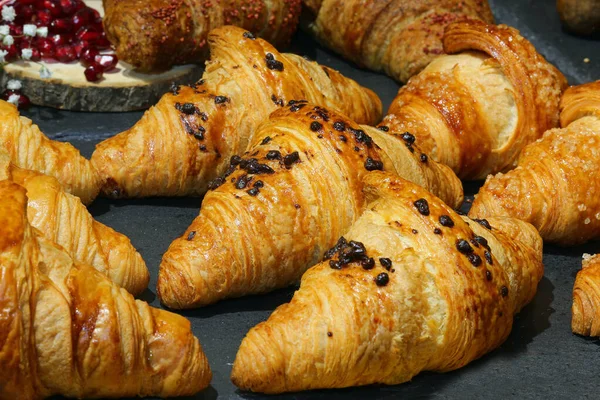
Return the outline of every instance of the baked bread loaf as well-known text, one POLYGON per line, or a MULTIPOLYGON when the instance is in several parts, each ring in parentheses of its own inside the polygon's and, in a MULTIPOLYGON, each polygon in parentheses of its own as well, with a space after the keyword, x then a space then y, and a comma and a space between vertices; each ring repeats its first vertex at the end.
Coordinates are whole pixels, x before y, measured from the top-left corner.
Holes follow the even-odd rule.
POLYGON ((600 31, 600 3, 596 0, 557 0, 557 9, 562 23, 572 32, 585 36, 594 34, 600 31))
POLYGON ((182 236, 174 241, 164 255, 160 266, 157 291, 162 303, 172 308, 188 308, 202 306, 225 298, 265 292, 289 285, 298 280, 305 271, 320 260, 323 255, 362 213, 366 205, 362 189, 361 177, 371 170, 383 169, 397 173, 437 193, 453 206, 458 207, 462 201, 462 185, 450 169, 431 160, 411 143, 414 137, 403 138, 369 127, 358 125, 346 117, 322 107, 300 101, 275 112, 255 131, 250 145, 242 157, 234 156, 226 173, 214 181, 203 200, 200 214, 182 236))
POLYGON ((67 192, 80 198, 84 204, 89 204, 96 198, 101 186, 100 177, 87 159, 81 156, 78 150, 70 144, 51 140, 45 136, 31 120, 20 116, 17 107, 0 99, 0 150, 7 152, 13 164, 19 167, 40 172, 55 177, 67 192))
POLYGON ((446 30, 443 40, 444 48, 448 55, 441 56, 401 88, 382 124, 398 132, 408 131, 415 136, 420 147, 437 161, 450 166, 461 179, 483 179, 489 174, 505 171, 514 168, 517 157, 523 147, 539 138, 546 130, 558 126, 560 97, 567 83, 563 75, 542 57, 528 41, 522 37, 516 29, 501 25, 488 25, 478 20, 451 24, 446 30))
POLYGON ((600 255, 593 255, 585 254, 583 258, 582 270, 577 273, 573 291, 572 318, 572 331, 579 335, 596 337, 600 335, 600 255))
POLYGON ((514 315, 533 298, 543 273, 541 237, 531 225, 515 219, 503 218, 477 222, 457 215, 451 208, 419 186, 382 172, 372 172, 366 176, 366 190, 372 202, 323 261, 303 274, 300 288, 289 303, 278 307, 268 320, 251 329, 242 342, 234 363, 231 378, 240 389, 269 394, 323 388, 339 388, 380 383, 392 385, 406 382, 422 371, 446 372, 460 368, 498 347, 510 334, 514 315))
POLYGON ((301 7, 301 0, 234 0, 212 1, 190 0, 103 0, 105 14, 104 25, 107 37, 115 47, 120 59, 131 64, 141 72, 155 72, 165 70, 173 65, 204 62, 208 55, 207 37, 211 30, 226 25, 233 25, 241 27, 261 37, 279 47, 287 44, 296 29, 301 7))
POLYGON ((445 27, 452 22, 473 19, 494 23, 494 19, 488 4, 487 0, 468 0, 464 1, 450 0, 386 0, 380 1, 358 0, 303 0, 308 16, 307 30, 326 46, 361 66, 377 71, 383 71, 394 79, 404 82, 427 66, 434 58, 443 53, 441 40, 445 27))
POLYGON ((145 303, 137 300, 90 266, 74 263, 64 251, 46 239, 27 223, 27 201, 25 189, 5 179, 0 184, 0 272, 2 279, 0 298, 2 309, 0 316, 0 400, 21 400, 40 399, 58 394, 73 398, 93 398, 146 396, 151 395, 164 397, 193 394, 209 385, 211 374, 206 358, 197 339, 192 334, 189 321, 178 315, 150 307, 145 303))
POLYGON ((542 138, 524 148, 518 160, 518 166, 515 170, 488 178, 473 202, 469 215, 480 218, 486 218, 490 216, 509 216, 529 222, 537 228, 545 241, 564 246, 580 244, 600 236, 600 81, 569 88, 565 93, 561 102, 561 129, 553 129, 546 132, 542 138))
POLYGON ((108 276, 113 282, 136 296, 146 289, 149 279, 149 273, 144 261, 127 237, 94 220, 78 197, 66 193, 55 178, 37 172, 19 168, 10 163, 8 156, 0 149, 0 180, 9 179, 27 189, 27 213, 30 224, 49 240, 61 246, 75 262, 89 265, 108 276))
POLYGON ((244 152, 255 129, 270 113, 294 100, 306 100, 338 110, 361 123, 374 124, 381 119, 381 103, 375 94, 335 71, 291 54, 280 54, 266 41, 257 38, 240 28, 228 26, 213 30, 208 37, 212 55, 202 79, 196 85, 173 88, 173 93, 165 94, 157 105, 149 110, 134 127, 98 144, 91 160, 106 182, 103 188, 104 194, 113 197, 175 196, 202 195, 206 191, 208 182, 223 173, 227 169, 230 157, 244 152))

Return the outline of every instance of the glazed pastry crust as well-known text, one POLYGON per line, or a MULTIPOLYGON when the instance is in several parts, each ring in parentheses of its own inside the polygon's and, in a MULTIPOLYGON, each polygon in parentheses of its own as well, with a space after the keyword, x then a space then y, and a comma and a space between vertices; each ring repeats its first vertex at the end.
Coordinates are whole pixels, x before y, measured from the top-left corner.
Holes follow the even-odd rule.
POLYGON ((424 68, 436 57, 443 52, 441 39, 446 26, 453 22, 471 19, 482 20, 490 24, 495 21, 486 0, 470 0, 458 2, 454 0, 420 0, 416 1, 398 0, 373 1, 359 0, 326 0, 318 1, 304 0, 304 4, 312 14, 307 28, 321 43, 361 66, 377 71, 384 71, 393 78, 405 82, 424 68))
POLYGON ((46 137, 32 121, 27 118, 20 116, 16 107, 10 103, 0 100, 0 151, 7 152, 12 163, 19 167, 40 172, 55 177, 65 189, 69 193, 79 197, 84 204, 89 204, 94 200, 100 190, 101 182, 99 176, 89 161, 80 155, 79 151, 69 143, 53 141, 46 137))
POLYGON ((518 155, 523 147, 539 138, 546 130, 558 126, 560 97, 567 84, 563 75, 543 58, 527 40, 522 37, 516 29, 503 25, 488 25, 478 20, 448 25, 443 40, 446 55, 440 56, 418 75, 412 78, 399 92, 382 123, 399 132, 408 131, 415 135, 421 148, 437 160, 449 166, 463 179, 483 179, 489 174, 505 171, 514 168, 518 155))
POLYGON ((211 30, 226 25, 235 25, 254 33, 278 47, 288 43, 297 26, 301 5, 301 0, 224 0, 215 2, 196 0, 103 0, 105 16, 103 21, 107 37, 115 47, 120 60, 130 63, 141 72, 159 72, 177 64, 199 63, 207 59, 208 53, 207 38, 211 30))
POLYGON ((573 291, 572 318, 572 331, 579 335, 596 337, 600 335, 600 255, 592 255, 586 254, 583 259, 582 270, 578 272, 573 291))
POLYGON ((255 128, 272 112, 293 100, 306 100, 338 110, 361 123, 374 124, 381 119, 381 102, 374 93, 335 71, 291 54, 281 54, 265 40, 250 38, 243 29, 228 26, 213 30, 208 37, 212 55, 201 81, 191 87, 183 86, 162 97, 158 104, 150 109, 134 127, 97 145, 91 160, 106 183, 103 188, 104 195, 115 197, 133 197, 201 195, 206 192, 208 182, 224 172, 232 155, 244 153, 255 128))
POLYGON ((0 273, 3 278, 0 287, 0 357, 2 390, 0 399, 40 399, 58 394, 73 398, 102 397, 159 396, 163 397, 194 394, 208 385, 212 376, 207 361, 197 339, 192 335, 189 321, 178 315, 149 307, 146 303, 138 301, 90 266, 74 263, 64 251, 46 239, 27 223, 27 200, 25 189, 5 179, 0 182, 0 258, 0 273))
MULTIPOLYGON (((366 271, 359 262, 352 262, 338 270, 325 261, 308 270, 303 276, 300 288, 289 303, 278 307, 268 320, 251 329, 242 342, 233 366, 232 380, 240 389, 272 394, 320 388, 338 388, 378 383, 397 384, 407 381, 422 371, 447 372, 461 367, 499 346, 510 332, 514 315, 532 299, 543 273, 541 238, 531 225, 515 219, 488 219, 491 230, 465 217, 461 218, 442 202, 422 188, 389 174, 374 171, 364 178, 370 202, 365 212, 343 237, 365 244, 367 257, 375 258, 375 268, 366 271), (466 253, 458 252, 457 241, 461 239, 470 241, 471 251, 481 262, 475 266, 466 253), (427 200, 429 215, 425 215, 414 206, 417 200, 427 200), (381 287, 374 282, 380 274, 387 274, 389 283, 381 287), (454 226, 440 224, 442 214, 452 219, 454 226), (388 258, 391 263, 389 269, 384 268, 381 258, 388 258), (489 260, 485 253, 489 245, 489 260)), ((331 259, 336 263, 342 256, 338 254, 331 259)))
POLYGON ((540 140, 525 147, 519 159, 517 168, 507 173, 489 177, 476 197, 469 214, 476 217, 501 216, 509 216, 521 219, 534 225, 540 232, 545 241, 564 246, 580 244, 592 239, 600 237, 600 150, 600 82, 569 88, 565 93, 561 102, 561 123, 564 128, 548 130, 540 140))
POLYGON ((55 178, 37 172, 19 168, 11 164, 8 156, 0 151, 0 180, 9 179, 27 189, 29 223, 43 234, 46 238, 62 247, 76 262, 89 265, 108 276, 112 281, 134 295, 138 295, 147 288, 149 280, 149 273, 144 261, 126 236, 119 233, 93 219, 78 197, 66 193, 55 178))
POLYGON ((450 204, 458 208, 462 201, 462 185, 450 169, 424 157, 420 150, 397 136, 369 127, 361 127, 343 115, 308 103, 299 103, 275 112, 257 129, 243 159, 254 159, 272 169, 272 173, 252 173, 236 164, 217 183, 218 187, 206 194, 199 215, 182 236, 173 242, 163 257, 159 273, 157 292, 163 304, 173 308, 188 308, 202 306, 225 298, 265 292, 289 285, 299 279, 305 270, 320 260, 322 256, 362 213, 366 206, 361 179, 378 162, 380 168, 397 173, 440 194, 450 204), (286 163, 297 153, 297 162, 286 163), (280 155, 275 159, 268 154, 280 155), (259 189, 254 186, 260 180, 259 189))

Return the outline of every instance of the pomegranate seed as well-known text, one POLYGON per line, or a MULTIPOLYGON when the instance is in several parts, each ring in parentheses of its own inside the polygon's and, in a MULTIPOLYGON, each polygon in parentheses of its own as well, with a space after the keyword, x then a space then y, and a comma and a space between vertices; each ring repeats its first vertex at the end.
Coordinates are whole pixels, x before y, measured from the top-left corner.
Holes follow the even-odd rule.
POLYGON ((22 94, 21 93, 18 102, 18 106, 17 104, 18 109, 27 109, 31 105, 31 101, 30 100, 26 95, 22 94))
POLYGON ((92 14, 92 19, 91 19, 93 23, 101 24, 102 23, 102 19, 99 12, 95 9, 94 9, 88 7, 92 14))
POLYGON ((32 5, 36 3, 38 1, 36 0, 21 0, 17 3, 25 5, 32 5))
POLYGON ((7 51, 7 54, 5 56, 5 60, 9 62, 16 60, 18 58, 18 54, 19 52, 16 46, 14 44, 10 46, 3 46, 2 49, 3 50, 7 51))
POLYGON ((18 2, 15 6, 16 18, 16 22, 22 24, 30 22, 32 18, 35 14, 35 8, 31 5, 26 5, 18 2))
POLYGON ((2 93, 0 97, 3 100, 7 101, 11 95, 16 94, 21 94, 20 91, 8 89, 5 89, 2 93))
POLYGON ((100 54, 102 55, 97 55, 95 58, 95 62, 101 66, 102 66, 104 72, 107 72, 113 70, 116 66, 118 62, 118 58, 116 54, 100 54))
POLYGON ((61 8, 59 4, 56 0, 43 0, 42 3, 42 8, 48 10, 51 15, 56 18, 61 16, 62 12, 61 8))
POLYGON ((31 61, 39 61, 41 60, 41 56, 40 51, 36 48, 32 48, 32 52, 31 61))
POLYGON ((100 38, 101 34, 88 27, 82 27, 77 31, 76 36, 81 40, 85 40, 90 42, 94 42, 100 38))
POLYGON ((10 24, 9 25, 9 30, 11 35, 15 36, 19 36, 23 35, 23 26, 12 23, 10 24))
POLYGON ((37 19, 36 24, 39 26, 48 26, 51 22, 53 18, 50 12, 47 10, 42 9, 37 11, 36 16, 37 19))
POLYGON ((81 0, 75 0, 75 10, 78 11, 86 7, 85 3, 81 0))
POLYGON ((105 33, 103 32, 102 32, 100 37, 95 43, 95 44, 97 48, 102 50, 109 49, 111 46, 111 44, 106 37, 105 33))
POLYGON ((102 68, 100 65, 94 63, 94 64, 90 65, 86 68, 84 72, 85 76, 88 81, 93 82, 99 81, 103 77, 103 73, 102 68))
POLYGON ((56 47, 55 54, 55 58, 59 61, 65 63, 69 63, 75 60, 76 59, 76 55, 75 51, 72 46, 66 45, 62 45, 64 46, 60 46, 56 47))
POLYGON ((53 33, 68 33, 72 32, 73 28, 73 24, 72 23, 69 19, 65 18, 59 18, 54 20, 50 23, 50 27, 49 30, 53 33))
POLYGON ((48 38, 38 38, 37 45, 37 47, 39 51, 42 58, 54 58, 55 46, 52 40, 48 38))
POLYGON ((81 9, 74 14, 72 20, 75 32, 81 28, 86 26, 92 22, 93 15, 90 11, 90 9, 86 7, 81 9))
POLYGON ((60 0, 59 3, 61 9, 63 14, 68 16, 72 15, 75 11, 77 6, 74 0, 60 0))
POLYGON ((89 42, 80 40, 74 44, 74 49, 78 58, 80 58, 82 53, 84 49, 90 46, 89 42))
POLYGON ((100 55, 99 54, 98 50, 94 47, 88 47, 84 49, 83 49, 80 56, 80 60, 83 65, 87 67, 95 63, 96 56, 100 55))
POLYGON ((50 36, 50 40, 54 43, 55 46, 65 45, 70 43, 72 38, 68 37, 70 36, 57 34, 55 35, 50 36))

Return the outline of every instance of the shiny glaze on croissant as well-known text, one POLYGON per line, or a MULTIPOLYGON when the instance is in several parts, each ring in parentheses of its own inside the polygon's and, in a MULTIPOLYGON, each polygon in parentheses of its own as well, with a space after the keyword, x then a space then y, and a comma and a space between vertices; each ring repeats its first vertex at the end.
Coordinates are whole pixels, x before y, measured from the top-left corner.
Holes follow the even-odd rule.
POLYGON ((244 153, 255 128, 272 112, 293 100, 305 100, 336 109, 361 123, 375 124, 381 118, 381 103, 375 94, 335 71, 291 54, 282 54, 264 40, 250 36, 243 29, 228 26, 213 30, 208 37, 212 55, 201 81, 191 87, 183 86, 162 97, 158 104, 150 109, 134 127, 97 145, 92 161, 106 182, 103 188, 104 194, 113 197, 128 197, 201 195, 206 191, 208 182, 224 172, 232 155, 244 153))
POLYGON ((92 202, 99 192, 101 184, 99 176, 89 161, 80 155, 79 151, 69 143, 54 141, 47 138, 31 120, 20 116, 17 107, 0 99, 0 151, 8 153, 12 163, 19 167, 40 172, 55 177, 65 189, 69 193, 79 197, 84 204, 88 204, 92 202))
POLYGON ((580 244, 592 239, 600 237, 600 81, 570 88, 565 93, 561 102, 561 121, 562 129, 553 129, 546 132, 542 138, 524 148, 519 158, 517 168, 507 173, 489 177, 474 201, 469 215, 481 218, 491 216, 510 216, 529 222, 537 228, 545 241, 565 246, 580 244))
POLYGON ((488 25, 478 20, 451 24, 446 30, 443 41, 447 55, 440 56, 418 75, 414 77, 399 91, 382 123, 395 131, 402 132, 407 131, 415 135, 419 146, 436 160, 451 167, 461 179, 483 179, 489 174, 514 168, 518 155, 523 147, 539 138, 546 130, 557 126, 559 117, 559 102, 562 92, 566 87, 566 79, 557 69, 545 60, 527 40, 522 37, 516 29, 503 25, 488 25))
POLYGON ((105 15, 103 22, 107 37, 116 48, 119 59, 126 61, 142 72, 155 72, 164 70, 176 64, 200 63, 206 59, 208 54, 207 37, 211 30, 226 25, 235 25, 254 33, 277 46, 286 45, 295 31, 300 13, 301 0, 233 0, 213 1, 191 0, 184 1, 162 0, 103 0, 105 15))
POLYGON ((378 71, 384 71, 395 79, 405 82, 412 76, 418 73, 443 51, 441 40, 446 26, 453 22, 472 19, 479 19, 488 23, 495 22, 487 0, 386 0, 380 1, 358 0, 303 0, 306 7, 312 14, 307 29, 325 45, 338 53, 360 65, 378 71))
POLYGON ((93 397, 172 396, 193 394, 209 385, 211 373, 199 343, 192 334, 189 321, 178 315, 149 307, 146 303, 139 301, 88 265, 74 263, 64 251, 46 239, 27 223, 25 189, 5 179, 0 184, 0 287, 0 400, 21 400, 40 399, 57 394, 75 398, 93 397))
POLYGON ((366 205, 362 189, 361 177, 370 170, 383 169, 397 173, 436 192, 450 204, 457 207, 462 202, 462 188, 459 180, 447 167, 434 162, 413 145, 410 135, 404 139, 371 127, 361 127, 346 117, 313 104, 301 102, 275 112, 256 131, 247 152, 241 157, 232 158, 230 168, 225 175, 213 182, 213 189, 205 195, 199 215, 182 236, 173 242, 163 257, 159 273, 157 292, 163 304, 173 308, 187 308, 205 305, 225 298, 265 292, 289 285, 299 279, 305 270, 320 260, 322 256, 361 214, 366 205))
POLYGON ((59 183, 55 178, 33 171, 19 168, 10 163, 9 157, 0 151, 0 180, 9 179, 27 189, 29 223, 43 234, 46 238, 62 247, 76 262, 90 265, 107 276, 115 283, 134 295, 138 295, 148 287, 149 273, 144 261, 126 236, 119 233, 93 219, 86 208, 78 198, 65 192, 59 183))
POLYGON ((289 303, 278 307, 266 321, 251 329, 242 342, 233 366, 231 381, 241 389, 269 394, 323 388, 339 388, 380 383, 393 385, 405 382, 422 371, 446 372, 460 368, 498 347, 510 333, 514 315, 533 298, 543 273, 541 238, 532 226, 519 220, 502 218, 477 222, 458 215, 449 207, 419 186, 382 172, 372 172, 365 177, 365 188, 371 200, 365 211, 328 255, 329 259, 311 268, 303 275, 300 288, 289 303))
POLYGON ((582 269, 577 273, 573 291, 572 318, 572 331, 576 334, 595 337, 600 336, 600 255, 591 255, 587 254, 583 256, 582 269))

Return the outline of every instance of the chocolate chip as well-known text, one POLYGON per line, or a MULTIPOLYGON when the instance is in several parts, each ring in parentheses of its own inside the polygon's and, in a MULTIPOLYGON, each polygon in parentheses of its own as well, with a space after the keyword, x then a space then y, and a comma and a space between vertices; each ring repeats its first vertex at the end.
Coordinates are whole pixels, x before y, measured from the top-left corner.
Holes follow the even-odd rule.
POLYGON ((283 63, 281 61, 275 60, 274 55, 271 53, 267 53, 265 57, 267 68, 271 69, 272 70, 283 71, 284 67, 283 63))
POLYGON ((187 239, 189 241, 191 241, 196 235, 196 231, 192 231, 188 234, 187 239))
POLYGON ((253 187, 257 188, 261 189, 260 188, 264 187, 264 182, 261 180, 257 180, 253 185, 253 187))
POLYGON ((486 271, 486 279, 487 281, 491 281, 492 279, 492 275, 491 271, 487 270, 486 271))
POLYGON ((196 108, 194 104, 192 103, 184 103, 181 108, 181 111, 186 114, 189 115, 191 115, 195 113, 196 112, 196 108))
POLYGON ((348 139, 347 138, 345 135, 339 135, 339 139, 343 142, 347 142, 348 139))
POLYGON ((330 260, 329 263, 330 268, 338 270, 341 270, 342 268, 342 266, 340 262, 335 260, 330 260))
POLYGON ((501 293, 502 297, 507 297, 509 292, 508 288, 506 286, 502 286, 501 289, 501 293))
POLYGON ((230 165, 238 165, 242 162, 242 158, 240 156, 236 155, 235 155, 231 157, 230 161, 230 165))
POLYGON ((265 137, 261 142, 260 145, 265 145, 271 141, 273 139, 269 136, 265 137))
POLYGON ((382 266, 389 271, 390 270, 392 266, 392 262, 391 259, 387 258, 379 258, 379 261, 382 266))
POLYGON ((247 190, 247 193, 251 196, 257 196, 259 193, 259 188, 255 187, 251 188, 252 189, 247 190))
POLYGON ((219 177, 212 180, 208 183, 208 189, 210 190, 214 190, 221 186, 225 181, 226 180, 222 177, 219 177))
POLYGON ((371 159, 373 158, 367 157, 367 159, 365 162, 364 166, 367 171, 382 170, 383 170, 383 162, 376 160, 371 159))
POLYGON ((450 216, 446 215, 442 215, 439 217, 439 221, 442 226, 451 228, 454 227, 454 223, 450 216))
POLYGON ((327 336, 330 337, 334 336, 333 335, 333 333, 331 332, 327 332, 327 336))
POLYGON ((425 216, 429 216, 430 212, 427 200, 422 198, 413 203, 414 205, 421 214, 425 216))
POLYGON ((171 93, 175 96, 179 95, 180 87, 181 86, 174 84, 176 83, 172 83, 170 89, 171 93))
POLYGON ((491 265, 493 265, 493 261, 492 256, 490 252, 491 251, 486 250, 485 252, 484 250, 484 256, 487 262, 491 265))
POLYGON ((389 131, 389 127, 387 126, 379 126, 378 129, 384 132, 388 132, 389 131))
POLYGON ((228 102, 230 100, 227 97, 223 96, 216 96, 214 100, 216 105, 221 104, 228 102))
POLYGON ((492 230, 492 228, 488 221, 485 219, 474 219, 472 220, 478 223, 488 229, 488 230, 492 230))
POLYGON ((336 131, 342 132, 344 131, 346 127, 344 122, 340 121, 335 121, 337 122, 334 122, 333 126, 336 131))
POLYGON ((437 228, 434 229, 434 234, 437 234, 438 235, 442 233, 441 229, 437 228))
POLYGON ((471 253, 467 255, 467 257, 472 264, 476 267, 480 266, 482 263, 480 256, 474 253, 471 253))
POLYGON ((476 235, 474 238, 475 242, 479 244, 485 248, 489 250, 490 248, 488 242, 484 237, 476 235))
POLYGON ((257 38, 250 32, 244 32, 243 35, 243 37, 251 40, 255 40, 257 38))
POLYGON ((280 152, 276 150, 271 150, 266 154, 266 158, 269 160, 280 160, 282 157, 280 152))
POLYGON ((386 286, 389 282, 389 275, 386 273, 381 273, 376 276, 375 281, 376 285, 382 287, 382 286, 386 286))
POLYGON ((370 270, 374 268, 375 264, 375 262, 373 258, 369 257, 370 258, 366 258, 361 261, 361 266, 366 270, 370 270))
POLYGON ((320 123, 316 121, 313 121, 310 126, 311 131, 315 132, 320 131, 323 127, 324 126, 320 123))
POLYGON ((278 99, 275 95, 276 94, 272 94, 271 99, 274 103, 276 105, 282 107, 284 106, 284 101, 282 99, 278 99))
POLYGON ((420 161, 424 163, 427 163, 428 161, 428 156, 425 154, 423 152, 420 156, 420 161))
POLYGON ((299 162, 300 160, 299 153, 296 151, 287 155, 283 158, 283 162, 286 167, 289 168, 295 163, 299 162))
POLYGON ((456 247, 461 253, 466 254, 474 252, 469 242, 463 239, 459 239, 456 243, 456 247))
POLYGON ((404 132, 401 137, 406 143, 410 145, 414 144, 415 140, 416 140, 415 136, 408 132, 404 132))
POLYGON ((237 189, 241 190, 246 188, 247 184, 254 178, 252 177, 247 175, 243 175, 239 177, 235 185, 236 189, 237 189))
POLYGON ((418 230, 414 229, 412 229, 412 233, 414 234, 418 234, 418 230))

